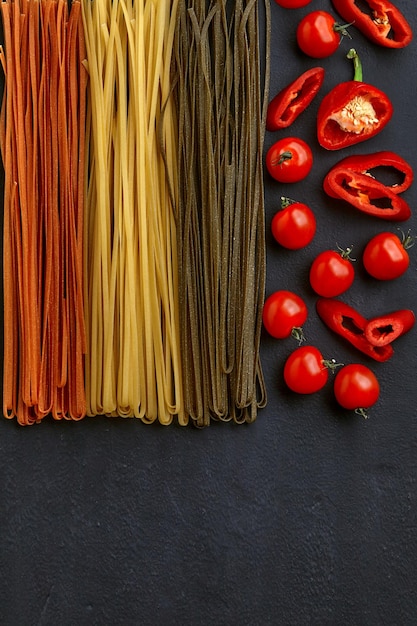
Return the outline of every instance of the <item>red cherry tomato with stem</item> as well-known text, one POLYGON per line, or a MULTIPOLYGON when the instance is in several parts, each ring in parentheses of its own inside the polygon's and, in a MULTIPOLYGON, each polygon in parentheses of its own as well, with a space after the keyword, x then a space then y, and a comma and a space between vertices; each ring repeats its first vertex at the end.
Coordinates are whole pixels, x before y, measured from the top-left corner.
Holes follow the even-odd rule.
POLYGON ((364 250, 363 257, 363 263, 366 270, 371 276, 379 280, 391 280, 399 277, 407 271, 410 262, 408 250, 415 242, 415 237, 412 237, 409 230, 407 234, 403 233, 401 239, 395 233, 389 232, 382 232, 373 237, 367 244, 364 250))
POLYGON ((309 394, 317 392, 324 387, 328 380, 329 370, 339 366, 332 360, 326 360, 318 348, 310 345, 306 345, 300 347, 293 351, 287 359, 284 366, 284 379, 288 387, 293 391, 300 394, 309 394))
POLYGON ((288 137, 279 140, 270 147, 266 156, 266 166, 269 173, 274 179, 282 183, 293 183, 298 182, 306 178, 312 169, 313 161, 313 157, 311 149, 305 141, 297 137, 288 137))
POLYGON ((336 375, 334 382, 334 392, 337 402, 345 409, 353 410, 360 415, 366 418, 368 417, 367 410, 377 402, 380 392, 380 387, 378 379, 372 371, 366 365, 354 363, 345 366, 340 369, 336 375))
POLYGON ((316 293, 322 297, 333 298, 347 291, 354 281, 355 273, 350 254, 352 249, 351 247, 344 250, 339 248, 339 251, 331 250, 324 251, 315 258, 310 268, 310 272, 309 277, 311 286, 316 293))
POLYGON ((297 339, 300 343, 305 339, 302 330, 302 326, 306 321, 308 314, 307 306, 301 297, 291 291, 285 290, 279 290, 270 295, 265 301, 263 309, 263 323, 265 328, 269 334, 276 338, 282 339, 291 336, 297 339))
POLYGON ((351 24, 341 25, 337 23, 335 18, 328 12, 322 10, 318 10, 310 13, 303 17, 299 23, 296 32, 296 37, 299 48, 307 55, 313 58, 324 58, 330 56, 336 52, 343 36, 350 36, 346 28, 351 24))
POLYGON ((271 223, 271 231, 276 241, 285 248, 293 250, 303 248, 309 244, 314 237, 316 230, 316 219, 314 213, 306 204, 281 197, 281 209, 274 216, 271 223))
POLYGON ((280 6, 284 8, 294 9, 296 8, 300 8, 306 6, 310 4, 311 0, 275 0, 276 3, 280 6))

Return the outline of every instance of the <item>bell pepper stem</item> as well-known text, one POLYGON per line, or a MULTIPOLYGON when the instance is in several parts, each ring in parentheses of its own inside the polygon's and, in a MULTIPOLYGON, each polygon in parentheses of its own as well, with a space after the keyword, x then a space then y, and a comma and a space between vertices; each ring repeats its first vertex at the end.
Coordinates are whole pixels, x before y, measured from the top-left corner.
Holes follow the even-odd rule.
POLYGON ((351 48, 347 54, 347 58, 353 60, 354 70, 354 75, 353 80, 356 81, 362 82, 363 80, 363 70, 361 61, 355 49, 351 48))

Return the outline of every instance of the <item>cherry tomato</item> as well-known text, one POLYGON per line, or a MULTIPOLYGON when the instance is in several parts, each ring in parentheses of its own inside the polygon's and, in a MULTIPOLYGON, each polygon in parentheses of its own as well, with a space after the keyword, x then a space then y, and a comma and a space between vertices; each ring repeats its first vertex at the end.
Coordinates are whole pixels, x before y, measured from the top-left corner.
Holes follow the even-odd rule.
POLYGON ((269 148, 266 157, 266 167, 271 176, 276 180, 282 183, 294 183, 303 179, 310 173, 313 163, 313 157, 311 149, 305 141, 296 137, 288 137, 279 140, 269 148))
POLYGON ((324 387, 328 379, 328 368, 324 359, 320 351, 315 346, 306 345, 298 348, 289 356, 284 365, 284 379, 288 387, 293 391, 302 394, 310 394, 318 391, 324 387))
POLYGON ((314 213, 306 204, 299 202, 293 202, 285 198, 281 198, 281 209, 274 216, 271 223, 271 230, 275 240, 285 248, 293 250, 302 248, 308 245, 314 237, 316 230, 316 219, 314 213))
POLYGON ((279 6, 292 9, 299 8, 306 6, 312 1, 310 0, 275 0, 275 1, 279 6))
POLYGON ((299 339, 302 334, 301 328, 307 318, 308 313, 306 304, 301 297, 287 290, 280 290, 272 294, 266 299, 263 309, 263 320, 264 326, 270 335, 276 338, 285 338, 292 335, 299 339))
POLYGON ((334 382, 334 391, 337 402, 345 409, 354 410, 365 417, 367 417, 366 410, 375 404, 379 398, 380 390, 380 386, 378 380, 373 372, 364 365, 355 363, 344 366, 340 369, 336 375, 334 382))
POLYGON ((332 250, 327 250, 319 254, 314 260, 310 268, 310 272, 309 277, 311 286, 318 295, 331 298, 339 295, 346 291, 352 285, 355 276, 355 272, 349 256, 351 248, 346 249, 348 250, 339 252, 332 250))
POLYGON ((379 280, 389 280, 397 278, 406 272, 409 266, 409 256, 407 250, 414 242, 414 238, 407 234, 400 239, 397 235, 391 232, 382 232, 371 239, 366 246, 363 255, 363 261, 365 268, 370 275, 379 280))
POLYGON ((328 12, 321 10, 317 10, 306 15, 299 23, 296 32, 296 37, 298 45, 303 52, 309 56, 315 58, 324 58, 330 56, 338 49, 341 39, 341 35, 347 35, 346 26, 338 24, 333 16, 328 12))

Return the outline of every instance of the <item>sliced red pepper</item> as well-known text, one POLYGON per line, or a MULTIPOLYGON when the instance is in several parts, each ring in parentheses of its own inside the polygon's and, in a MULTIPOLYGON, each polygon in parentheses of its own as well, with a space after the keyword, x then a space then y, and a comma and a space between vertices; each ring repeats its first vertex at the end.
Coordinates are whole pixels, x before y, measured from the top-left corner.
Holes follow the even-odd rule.
POLYGON ((403 198, 386 186, 375 179, 365 174, 358 173, 348 168, 338 165, 337 164, 326 176, 323 183, 323 188, 330 196, 343 200, 363 212, 388 221, 406 221, 411 215, 411 210, 409 205, 403 198))
POLYGON ((355 0, 332 0, 334 7, 343 19, 350 22, 354 22, 355 27, 373 42, 379 45, 390 48, 402 48, 408 45, 411 41, 413 37, 411 26, 399 9, 387 0, 363 0, 359 3, 355 0))
POLYGON ((338 150, 369 139, 380 132, 384 128, 391 118, 393 113, 393 107, 391 101, 385 93, 374 86, 362 81, 362 65, 355 50, 351 49, 347 56, 354 61, 354 80, 343 82, 337 85, 324 97, 319 107, 317 117, 317 137, 321 146, 329 150, 338 150))
MULTIPOLYGON (((387 188, 396 194, 400 194, 409 188, 413 182, 414 178, 413 170, 410 164, 397 154, 391 151, 380 151, 371 154, 353 155, 346 157, 337 163, 333 169, 341 167, 347 168, 357 173, 363 174, 378 180, 375 174, 375 170, 379 168, 388 168, 395 170, 395 174, 397 179, 393 184, 384 183, 387 188)), ((326 177, 323 184, 326 192, 329 196, 337 198, 338 196, 327 183, 326 177)))
POLYGON ((368 341, 373 345, 378 347, 385 346, 393 342, 395 339, 409 331, 415 325, 415 316, 413 310, 403 309, 382 316, 376 317, 368 321, 365 327, 365 335, 368 341))
POLYGON ((387 361, 393 354, 393 349, 391 345, 376 346, 369 342, 365 334, 365 329, 367 325, 367 320, 352 307, 341 301, 336 299, 326 298, 319 298, 316 304, 316 309, 318 314, 321 319, 329 328, 352 344, 352 345, 363 353, 377 361, 382 362, 387 361))
POLYGON ((310 104, 318 92, 323 82, 325 71, 323 67, 315 67, 308 70, 302 74, 283 89, 273 98, 269 104, 267 114, 266 125, 267 131, 273 131, 290 126, 295 120, 310 104))

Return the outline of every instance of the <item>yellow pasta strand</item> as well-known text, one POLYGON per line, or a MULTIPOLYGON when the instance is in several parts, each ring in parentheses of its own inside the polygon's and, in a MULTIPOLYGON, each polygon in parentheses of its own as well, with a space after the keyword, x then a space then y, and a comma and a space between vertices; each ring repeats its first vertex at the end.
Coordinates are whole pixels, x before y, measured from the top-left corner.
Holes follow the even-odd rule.
POLYGON ((146 422, 171 423, 174 415, 184 426, 188 421, 183 408, 178 312, 177 239, 173 205, 177 192, 168 186, 168 175, 176 170, 175 112, 170 99, 170 69, 178 0, 81 0, 87 51, 87 65, 90 81, 87 129, 89 140, 88 178, 85 227, 86 320, 88 350, 86 361, 86 391, 89 414, 135 416, 146 422))

